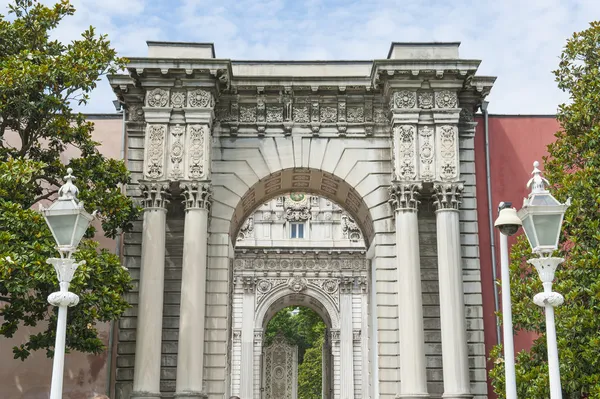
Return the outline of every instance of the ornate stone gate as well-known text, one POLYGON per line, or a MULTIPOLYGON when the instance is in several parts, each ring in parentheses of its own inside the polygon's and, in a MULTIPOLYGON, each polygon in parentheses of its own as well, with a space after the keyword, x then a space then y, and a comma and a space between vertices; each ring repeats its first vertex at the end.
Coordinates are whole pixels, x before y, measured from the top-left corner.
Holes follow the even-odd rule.
POLYGON ((258 381, 235 375, 241 361, 256 365, 254 345, 266 314, 291 298, 311 304, 330 319, 332 351, 354 359, 337 364, 334 355, 334 398, 408 398, 435 397, 456 398, 487 398, 478 252, 473 143, 476 125, 472 116, 493 84, 494 78, 475 76, 480 61, 459 59, 457 43, 393 43, 387 59, 371 61, 317 62, 241 62, 215 58, 212 45, 149 42, 149 58, 131 58, 125 75, 110 76, 109 81, 127 110, 127 159, 133 177, 127 193, 141 200, 145 217, 125 239, 125 259, 138 288, 129 297, 134 307, 120 322, 116 378, 118 398, 201 397, 224 398, 239 390, 242 399, 257 398, 258 381), (349 275, 343 267, 330 275, 311 275, 304 264, 294 274, 274 275, 256 273, 256 264, 239 269, 235 266, 251 260, 235 253, 236 240, 246 221, 266 200, 297 190, 325 197, 343 206, 363 234, 367 250, 362 259, 365 268, 349 275), (354 318, 342 310, 355 295, 361 297, 360 340, 355 340, 354 318), (329 290, 338 284, 339 311, 329 290), (259 287, 266 291, 258 307, 246 297, 258 301, 259 287), (236 315, 237 306, 243 306, 242 317, 236 315))

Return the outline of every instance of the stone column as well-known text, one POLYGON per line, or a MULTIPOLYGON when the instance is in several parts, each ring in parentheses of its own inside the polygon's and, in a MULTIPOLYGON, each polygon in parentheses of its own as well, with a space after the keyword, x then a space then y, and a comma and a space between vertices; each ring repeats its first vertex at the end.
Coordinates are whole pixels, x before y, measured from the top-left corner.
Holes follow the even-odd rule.
POLYGON ((444 398, 452 399, 471 398, 468 358, 465 314, 464 307, 459 215, 459 208, 463 186, 460 182, 451 183, 434 183, 434 203, 436 207, 437 241, 441 330, 444 391, 444 398))
POLYGON ((141 269, 139 288, 139 297, 136 333, 136 345, 133 386, 131 398, 140 399, 160 398, 160 381, 162 330, 166 226, 166 211, 168 182, 145 181, 139 183, 143 193, 144 214, 142 240, 141 269))
POLYGON ((248 276, 244 276, 242 281, 244 292, 242 302, 242 318, 241 341, 241 362, 240 395, 241 399, 249 399, 253 398, 254 392, 254 338, 255 292, 255 281, 254 277, 248 276))
POLYGON ((354 366, 353 347, 352 300, 352 296, 354 282, 352 278, 344 277, 340 286, 340 378, 340 399, 354 399, 354 366))
POLYGON ((394 183, 390 188, 390 202, 395 212, 396 234, 396 255, 398 290, 399 344, 400 380, 399 398, 420 398, 428 396, 427 387, 422 298, 420 264, 419 240, 417 210, 418 202, 417 198, 422 187, 420 183, 394 183))
POLYGON ((341 395, 341 370, 342 364, 340 358, 340 329, 332 329, 329 331, 330 335, 330 342, 332 355, 333 365, 333 376, 332 380, 333 386, 333 399, 340 399, 341 395))
POLYGON ((211 191, 209 183, 192 182, 182 182, 182 186, 186 209, 185 220, 181 287, 181 294, 176 389, 175 397, 182 397, 198 399, 206 396, 203 385, 203 380, 205 321, 208 222, 211 200, 211 191))

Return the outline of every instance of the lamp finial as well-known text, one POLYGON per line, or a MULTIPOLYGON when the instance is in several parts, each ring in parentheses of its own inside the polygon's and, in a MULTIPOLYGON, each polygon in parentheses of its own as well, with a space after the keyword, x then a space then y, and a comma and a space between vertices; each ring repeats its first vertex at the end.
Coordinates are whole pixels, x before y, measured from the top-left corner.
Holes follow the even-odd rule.
POLYGON ((546 188, 549 184, 549 181, 541 175, 542 173, 538 167, 540 165, 538 161, 536 161, 532 164, 534 168, 532 172, 533 177, 527 182, 527 187, 531 189, 531 194, 539 193, 543 193, 547 192, 546 188))
POLYGON ((76 178, 72 175, 73 171, 72 168, 67 168, 67 176, 64 177, 65 183, 60 188, 58 192, 59 196, 58 200, 73 200, 77 201, 77 196, 79 192, 78 188, 72 183, 76 178))

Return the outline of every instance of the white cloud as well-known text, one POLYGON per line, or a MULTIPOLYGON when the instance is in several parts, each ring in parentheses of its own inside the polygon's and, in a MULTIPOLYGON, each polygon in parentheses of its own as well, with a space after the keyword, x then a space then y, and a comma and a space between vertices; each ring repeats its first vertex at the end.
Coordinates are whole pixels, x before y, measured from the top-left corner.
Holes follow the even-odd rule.
MULTIPOLYGON (((218 57, 237 59, 385 59, 391 41, 461 41, 461 57, 482 59, 479 73, 499 77, 489 98, 491 113, 555 113, 558 104, 567 98, 557 89, 551 71, 556 68, 561 50, 566 40, 573 32, 585 29, 592 17, 600 15, 600 2, 596 0, 481 0, 477 2, 466 0, 439 0, 427 2, 420 0, 380 0, 373 2, 358 0, 225 0, 218 2, 203 0, 99 0, 77 0, 73 3, 78 9, 75 16, 67 19, 55 34, 63 40, 75 38, 89 25, 97 26, 99 32, 108 34, 117 50, 124 56, 142 56, 146 54, 146 40, 204 41, 213 42, 218 57)), ((107 83, 101 82, 85 112, 112 112, 112 95, 107 83)), ((8 0, 0 0, 0 9, 4 9, 8 0)))

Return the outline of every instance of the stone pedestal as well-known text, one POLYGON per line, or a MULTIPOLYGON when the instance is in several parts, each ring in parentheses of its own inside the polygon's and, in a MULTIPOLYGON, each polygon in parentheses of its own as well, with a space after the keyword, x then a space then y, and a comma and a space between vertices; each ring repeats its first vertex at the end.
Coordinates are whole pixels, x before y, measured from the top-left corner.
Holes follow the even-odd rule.
POLYGON ((418 202, 417 198, 422 185, 418 183, 397 183, 390 188, 390 201, 395 212, 396 234, 396 260, 398 280, 398 307, 400 324, 399 329, 400 377, 399 398, 417 398, 428 397, 427 388, 422 299, 418 226, 417 210, 418 202))
POLYGON ((140 284, 136 338, 136 350, 132 398, 141 399, 160 398, 160 382, 162 322, 165 252, 167 191, 168 184, 163 182, 142 182, 140 185, 144 195, 144 212, 140 284))
POLYGON ((203 387, 205 321, 208 220, 211 196, 209 183, 187 182, 182 184, 186 207, 182 271, 181 299, 179 329, 176 390, 175 397, 182 397, 198 399, 206 397, 203 387))
POLYGON ((466 330, 466 323, 464 307, 460 235, 459 214, 459 208, 463 185, 459 183, 435 183, 434 188, 434 196, 437 209, 436 214, 440 309, 444 391, 443 397, 454 399, 471 398, 466 330))

